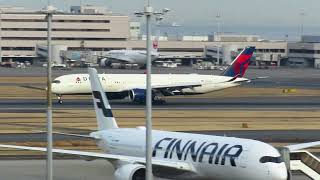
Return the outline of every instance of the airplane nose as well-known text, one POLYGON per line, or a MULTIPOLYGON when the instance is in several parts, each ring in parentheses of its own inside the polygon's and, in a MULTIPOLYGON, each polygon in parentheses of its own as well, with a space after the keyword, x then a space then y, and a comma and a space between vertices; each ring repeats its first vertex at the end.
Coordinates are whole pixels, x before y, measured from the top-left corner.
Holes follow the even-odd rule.
POLYGON ((51 90, 53 93, 57 93, 57 85, 54 83, 52 83, 51 86, 51 90))
POLYGON ((272 166, 268 168, 270 168, 272 180, 287 180, 288 172, 287 174, 287 169, 284 163, 279 164, 275 165, 276 164, 270 165, 272 166))
POLYGON ((51 85, 51 90, 53 91, 55 88, 55 86, 53 82, 51 85))

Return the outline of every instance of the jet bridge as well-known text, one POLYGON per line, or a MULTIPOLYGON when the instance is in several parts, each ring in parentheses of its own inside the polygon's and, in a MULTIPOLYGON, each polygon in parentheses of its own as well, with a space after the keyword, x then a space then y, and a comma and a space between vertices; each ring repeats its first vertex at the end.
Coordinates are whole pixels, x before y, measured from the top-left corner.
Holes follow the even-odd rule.
POLYGON ((291 161, 290 162, 291 170, 294 171, 300 171, 309 177, 315 180, 320 180, 320 159, 315 156, 309 152, 307 151, 296 151, 290 153, 290 157, 291 161))

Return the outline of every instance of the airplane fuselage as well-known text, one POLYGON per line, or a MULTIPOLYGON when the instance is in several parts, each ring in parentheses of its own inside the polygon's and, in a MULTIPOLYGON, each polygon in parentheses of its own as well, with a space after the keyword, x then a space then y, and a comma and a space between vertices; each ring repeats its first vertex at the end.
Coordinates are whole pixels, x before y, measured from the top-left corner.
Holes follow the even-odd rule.
MULTIPOLYGON (((166 178, 174 176, 174 178, 193 179, 206 178, 218 180, 234 180, 236 176, 236 180, 284 180, 288 177, 286 167, 283 161, 279 162, 262 162, 262 159, 267 157, 280 158, 279 152, 273 147, 265 143, 253 140, 228 137, 203 135, 161 131, 153 130, 153 158, 165 161, 186 162, 192 164, 197 175, 193 176, 185 174, 170 174, 169 177, 160 169, 154 171, 155 175, 166 178)), ((99 134, 102 140, 98 142, 99 147, 108 153, 120 155, 145 157, 145 129, 141 127, 134 129, 118 129, 96 132, 94 134, 99 134)))
MULTIPOLYGON (((146 64, 146 51, 142 50, 112 50, 107 53, 107 54, 109 58, 113 61, 117 62, 123 62, 127 63, 143 65, 146 64)), ((157 52, 153 52, 151 53, 152 61, 158 58, 159 57, 159 53, 157 52)))
MULTIPOLYGON (((233 87, 240 85, 240 83, 237 83, 248 79, 243 78, 239 78, 231 82, 227 82, 231 77, 210 75, 188 74, 152 74, 152 86, 169 86, 178 84, 198 83, 202 85, 195 87, 188 87, 180 89, 177 95, 186 95, 201 94, 233 87)), ((108 93, 126 93, 123 95, 127 95, 127 92, 133 89, 145 89, 146 85, 146 74, 100 74, 99 77, 102 84, 104 90, 108 93)), ((91 89, 88 74, 72 74, 68 75, 57 77, 52 85, 52 89, 53 93, 62 95, 71 94, 91 94, 91 89)), ((118 99, 122 99, 122 97, 118 99)))

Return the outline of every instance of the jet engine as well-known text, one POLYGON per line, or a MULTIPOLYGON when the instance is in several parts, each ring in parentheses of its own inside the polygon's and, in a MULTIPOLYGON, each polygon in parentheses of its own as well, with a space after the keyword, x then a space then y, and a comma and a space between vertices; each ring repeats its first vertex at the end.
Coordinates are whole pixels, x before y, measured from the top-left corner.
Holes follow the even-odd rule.
POLYGON ((100 64, 98 64, 102 67, 111 67, 112 63, 111 59, 107 58, 103 58, 100 60, 100 64))
POLYGON ((138 164, 126 164, 117 169, 114 174, 116 180, 145 180, 145 175, 146 171, 145 166, 138 164))
POLYGON ((141 103, 145 102, 146 100, 146 90, 144 89, 133 89, 129 91, 129 98, 132 102, 141 103))

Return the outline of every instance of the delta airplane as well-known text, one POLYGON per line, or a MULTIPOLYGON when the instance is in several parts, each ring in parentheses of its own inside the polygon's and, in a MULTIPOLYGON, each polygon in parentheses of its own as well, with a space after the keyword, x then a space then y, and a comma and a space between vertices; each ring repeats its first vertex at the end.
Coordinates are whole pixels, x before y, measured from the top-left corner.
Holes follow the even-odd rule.
MULTIPOLYGON (((112 50, 105 53, 100 61, 100 66, 112 66, 112 63, 129 64, 137 64, 141 66, 142 68, 146 63, 147 55, 146 50, 112 50)), ((153 43, 153 48, 151 52, 151 59, 152 61, 156 60, 159 56, 158 49, 158 42, 156 39, 153 43)))
MULTIPOLYGON (((290 170, 286 165, 285 158, 292 151, 320 145, 320 141, 295 145, 290 145, 285 147, 287 154, 281 155, 277 149, 270 145, 259 141, 254 140, 220 136, 216 136, 173 132, 152 130, 153 141, 152 146, 153 147, 152 160, 153 174, 157 177, 176 179, 204 179, 227 180, 287 180, 291 179, 290 170)), ((141 180, 145 179, 145 157, 146 149, 145 138, 146 130, 144 127, 130 128, 119 128, 114 117, 106 95, 95 69, 90 68, 89 73, 98 127, 98 131, 91 133, 88 137, 96 140, 98 147, 102 149, 104 153, 99 153, 57 149, 53 149, 54 153, 73 155, 84 157, 91 160, 98 159, 105 159, 114 165, 115 170, 114 175, 116 180, 141 180)), ((46 152, 47 148, 9 145, 5 145, 1 144, 0 147, 5 148, 46 152)))
MULTIPOLYGON (((152 74, 152 81, 153 101, 163 102, 163 96, 192 95, 202 94, 237 86, 241 85, 242 82, 250 82, 250 80, 243 77, 249 65, 250 59, 256 47, 247 47, 237 56, 228 69, 219 76, 215 75, 184 74, 152 74)), ((146 74, 100 74, 99 77, 101 80, 104 91, 106 92, 109 99, 123 99, 129 97, 131 102, 140 103, 144 103, 146 95, 146 74)), ((91 94, 91 92, 88 74, 71 74, 69 75, 64 75, 57 78, 52 82, 52 92, 58 96, 58 101, 61 105, 63 95, 80 95, 91 94)))

